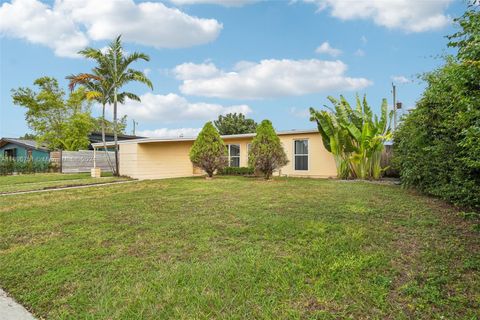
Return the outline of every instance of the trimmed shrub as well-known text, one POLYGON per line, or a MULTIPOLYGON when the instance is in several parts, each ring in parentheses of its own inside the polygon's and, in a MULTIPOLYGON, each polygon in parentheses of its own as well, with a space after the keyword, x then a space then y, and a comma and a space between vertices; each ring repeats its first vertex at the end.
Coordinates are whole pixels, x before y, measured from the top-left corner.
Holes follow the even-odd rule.
POLYGON ((240 176, 249 175, 253 175, 254 173, 254 169, 251 167, 226 167, 218 171, 218 174, 221 175, 242 175, 240 176))
POLYGON ((274 171, 284 166, 289 162, 279 138, 276 133, 270 121, 268 120, 263 120, 261 124, 257 128, 256 135, 252 141, 249 157, 249 165, 257 172, 263 174, 264 178, 268 180, 272 175, 274 171))
POLYGON ((190 161, 196 166, 204 170, 211 179, 216 170, 222 170, 228 163, 226 146, 221 138, 219 133, 211 122, 207 122, 195 141, 190 151, 190 161))

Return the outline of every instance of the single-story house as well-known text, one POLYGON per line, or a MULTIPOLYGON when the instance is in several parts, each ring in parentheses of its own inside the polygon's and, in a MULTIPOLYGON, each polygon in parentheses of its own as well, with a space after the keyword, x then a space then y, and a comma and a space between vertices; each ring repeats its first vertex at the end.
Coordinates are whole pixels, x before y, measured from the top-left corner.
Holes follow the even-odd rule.
MULTIPOLYGON (((204 174, 202 170, 194 167, 189 158, 189 152, 195 140, 194 136, 189 138, 182 137, 178 138, 145 138, 119 141, 119 174, 138 179, 154 179, 195 176, 204 174)), ((336 176, 336 168, 333 156, 324 147, 321 136, 317 130, 294 130, 290 131, 277 132, 290 162, 275 174, 279 175, 324 178, 336 176)), ((228 154, 230 166, 235 167, 248 167, 248 152, 249 146, 255 134, 226 135, 222 137, 228 148, 228 154)), ((98 149, 102 148, 102 143, 94 143, 93 148, 98 149)), ((110 141, 107 145, 113 145, 110 141)))
POLYGON ((35 141, 31 140, 14 138, 0 138, 0 157, 6 157, 14 159, 23 159, 44 160, 48 160, 50 156, 49 150, 44 146, 38 145, 35 141))

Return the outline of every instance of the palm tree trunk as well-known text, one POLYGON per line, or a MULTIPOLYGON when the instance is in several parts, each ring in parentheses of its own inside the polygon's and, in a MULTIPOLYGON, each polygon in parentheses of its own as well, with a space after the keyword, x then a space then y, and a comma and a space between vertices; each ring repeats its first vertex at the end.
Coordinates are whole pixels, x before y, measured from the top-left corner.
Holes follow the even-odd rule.
POLYGON ((118 146, 117 126, 117 90, 115 86, 114 91, 114 116, 113 114, 114 120, 113 126, 114 131, 115 157, 115 171, 114 175, 119 177, 119 165, 118 146))
POLYGON ((114 120, 113 126, 114 131, 115 159, 115 171, 114 175, 119 177, 119 165, 118 146, 117 125, 117 99, 118 101, 117 92, 117 84, 118 86, 117 79, 118 76, 117 71, 117 56, 118 52, 114 52, 113 59, 114 57, 114 75, 113 80, 114 88, 113 86, 114 92, 114 112, 113 116, 114 120))
POLYGON ((102 120, 101 127, 102 139, 105 155, 106 158, 109 166, 113 173, 115 172, 115 170, 109 156, 108 151, 106 144, 105 131, 105 111, 106 105, 104 102, 102 105, 102 117, 101 122, 102 120))

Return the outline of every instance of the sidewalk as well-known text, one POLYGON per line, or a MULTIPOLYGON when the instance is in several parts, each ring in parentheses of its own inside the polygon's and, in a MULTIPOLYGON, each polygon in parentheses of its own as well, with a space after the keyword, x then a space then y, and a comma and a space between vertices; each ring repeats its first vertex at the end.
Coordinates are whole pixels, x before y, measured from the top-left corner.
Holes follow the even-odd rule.
POLYGON ((22 306, 16 302, 11 298, 7 296, 6 292, 0 289, 0 320, 36 320, 30 312, 29 312, 22 306))

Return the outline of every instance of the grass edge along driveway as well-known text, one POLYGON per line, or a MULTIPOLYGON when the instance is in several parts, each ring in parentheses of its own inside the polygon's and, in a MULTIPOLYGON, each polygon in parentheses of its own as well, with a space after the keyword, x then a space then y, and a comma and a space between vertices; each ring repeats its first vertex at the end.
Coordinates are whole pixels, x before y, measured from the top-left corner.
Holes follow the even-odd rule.
POLYGON ((108 173, 104 174, 101 178, 92 178, 89 173, 75 173, 71 174, 51 173, 40 173, 38 174, 32 174, 5 176, 0 176, 0 194, 6 194, 18 192, 31 191, 46 190, 66 187, 90 185, 130 180, 125 177, 115 177, 108 173))
POLYGON ((453 209, 436 200, 418 195, 398 187, 357 182, 344 183, 332 180, 300 179, 277 179, 270 182, 242 177, 218 177, 210 181, 199 178, 170 179, 57 192, 0 198, 0 283, 8 293, 39 317, 51 319, 81 318, 98 319, 190 319, 255 319, 424 318, 474 319, 479 317, 479 238, 472 221, 463 220, 453 209))

